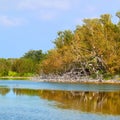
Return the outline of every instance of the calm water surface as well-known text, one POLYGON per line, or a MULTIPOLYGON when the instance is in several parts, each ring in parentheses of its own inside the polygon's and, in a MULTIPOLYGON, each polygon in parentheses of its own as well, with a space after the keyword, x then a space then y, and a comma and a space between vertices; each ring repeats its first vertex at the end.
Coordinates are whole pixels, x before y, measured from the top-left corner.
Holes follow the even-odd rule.
POLYGON ((120 85, 111 85, 103 84, 105 85, 89 84, 75 84, 51 83, 39 82, 16 80, 0 80, 0 120, 120 120, 120 85))

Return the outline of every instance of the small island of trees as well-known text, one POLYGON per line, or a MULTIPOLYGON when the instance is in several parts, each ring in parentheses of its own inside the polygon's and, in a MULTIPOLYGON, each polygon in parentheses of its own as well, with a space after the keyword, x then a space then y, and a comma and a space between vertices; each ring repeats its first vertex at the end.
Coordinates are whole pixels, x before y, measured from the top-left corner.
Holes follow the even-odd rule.
POLYGON ((53 42, 55 46, 54 48, 50 50, 45 53, 42 52, 42 50, 31 50, 24 54, 21 58, 15 59, 10 58, 8 59, 1 58, 0 61, 0 76, 31 76, 43 74, 48 75, 59 75, 70 74, 71 76, 75 74, 77 77, 86 76, 90 76, 94 78, 101 76, 104 78, 116 76, 120 76, 120 12, 117 12, 116 15, 117 16, 119 20, 117 24, 116 24, 112 22, 112 18, 110 14, 104 14, 99 17, 101 18, 88 19, 84 19, 82 25, 76 27, 75 31, 67 30, 63 31, 59 31, 57 37, 53 42))

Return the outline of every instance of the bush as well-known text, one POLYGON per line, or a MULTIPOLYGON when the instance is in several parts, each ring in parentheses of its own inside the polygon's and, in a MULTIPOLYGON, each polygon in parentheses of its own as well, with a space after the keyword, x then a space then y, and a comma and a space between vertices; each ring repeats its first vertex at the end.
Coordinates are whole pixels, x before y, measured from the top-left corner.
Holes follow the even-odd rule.
POLYGON ((13 77, 18 75, 18 73, 17 72, 9 71, 8 73, 8 77, 9 76, 13 77))
POLYGON ((103 78, 106 80, 113 79, 114 77, 112 74, 108 73, 104 74, 103 73, 103 78))
POLYGON ((22 76, 27 77, 31 77, 35 75, 32 73, 24 73, 24 75, 22 76))

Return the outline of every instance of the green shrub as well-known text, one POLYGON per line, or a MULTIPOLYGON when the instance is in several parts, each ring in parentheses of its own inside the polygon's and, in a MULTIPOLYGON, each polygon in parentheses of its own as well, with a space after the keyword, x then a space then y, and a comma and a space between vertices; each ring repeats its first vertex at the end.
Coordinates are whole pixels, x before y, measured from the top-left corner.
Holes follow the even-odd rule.
POLYGON ((27 77, 31 77, 35 75, 32 73, 24 73, 24 75, 22 76, 27 77))
POLYGON ((13 71, 9 71, 8 74, 8 76, 15 77, 13 76, 18 76, 18 73, 13 71))

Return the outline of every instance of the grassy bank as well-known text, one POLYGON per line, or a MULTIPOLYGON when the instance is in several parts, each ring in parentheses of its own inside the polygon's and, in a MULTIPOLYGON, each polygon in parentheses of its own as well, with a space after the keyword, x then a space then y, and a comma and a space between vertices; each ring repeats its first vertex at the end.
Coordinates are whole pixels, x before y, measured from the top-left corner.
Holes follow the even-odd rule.
POLYGON ((16 77, 4 76, 5 77, 0 77, 1 80, 29 80, 33 77, 22 77, 18 76, 16 77))

